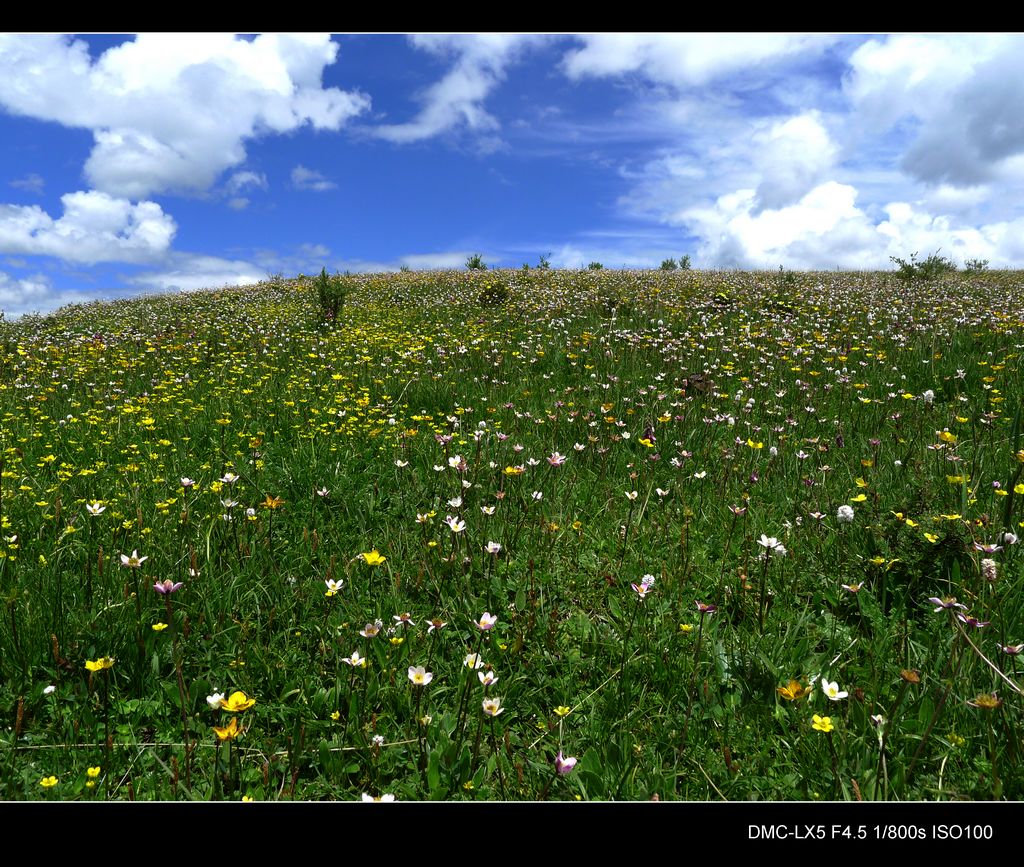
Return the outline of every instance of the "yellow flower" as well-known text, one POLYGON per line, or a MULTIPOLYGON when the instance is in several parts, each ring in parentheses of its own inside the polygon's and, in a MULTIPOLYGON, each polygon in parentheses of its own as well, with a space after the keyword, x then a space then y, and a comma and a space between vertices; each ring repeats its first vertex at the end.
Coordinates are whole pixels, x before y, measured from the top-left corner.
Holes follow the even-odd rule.
POLYGON ((237 717, 233 717, 228 725, 224 727, 220 727, 214 726, 213 728, 217 736, 220 741, 231 740, 235 739, 240 733, 238 725, 237 717))
POLYGON ((335 711, 331 713, 330 718, 334 721, 338 721, 340 718, 340 713, 339 711, 335 711))
POLYGON ((87 776, 90 778, 94 778, 98 777, 101 771, 101 767, 96 766, 94 767, 89 767, 87 770, 87 776))
POLYGON ((937 543, 939 538, 937 535, 925 532, 925 536, 926 540, 933 544, 937 543))
POLYGON ((868 482, 864 479, 860 477, 855 479, 855 483, 858 488, 866 488, 869 486, 868 482))
POLYGON ((1018 483, 1014 488, 1014 493, 1020 495, 1024 495, 1024 483, 1018 483))
POLYGON ((862 493, 850 498, 850 502, 858 503, 859 502, 864 502, 868 497, 862 493))
POLYGON ((788 701, 795 701, 807 695, 812 691, 810 686, 802 686, 799 681, 792 678, 785 687, 778 687, 777 692, 779 696, 788 701))
POLYGON ((565 717, 571 712, 571 708, 567 706, 562 705, 555 708, 554 712, 557 716, 561 717, 565 717))
POLYGON ((380 554, 377 549, 373 549, 371 552, 363 553, 360 555, 368 565, 375 566, 385 562, 386 558, 380 554))
POLYGON ((692 624, 688 623, 679 624, 679 631, 685 634, 691 633, 694 628, 692 624))
POLYGON ((168 624, 161 622, 159 623, 153 624, 151 628, 156 632, 160 632, 168 628, 168 624))
POLYGON ((279 497, 272 497, 267 493, 266 499, 260 504, 274 511, 285 502, 279 497))
POLYGON ((830 717, 823 717, 816 714, 813 716, 812 727, 813 729, 827 733, 833 731, 834 727, 830 717))
POLYGON ((954 444, 956 443, 958 439, 956 435, 948 431, 942 431, 937 434, 938 438, 945 443, 954 444))
POLYGON ((235 691, 226 699, 222 699, 220 703, 220 708, 229 712, 235 713, 242 712, 250 708, 256 703, 255 699, 247 697, 245 693, 241 691, 235 691))
POLYGON ((90 672, 94 672, 112 668, 115 661, 114 658, 108 657, 101 657, 94 661, 87 661, 85 666, 90 672))
POLYGON ((50 788, 56 786, 58 783, 58 778, 55 776, 48 776, 40 780, 40 785, 45 788, 50 788))

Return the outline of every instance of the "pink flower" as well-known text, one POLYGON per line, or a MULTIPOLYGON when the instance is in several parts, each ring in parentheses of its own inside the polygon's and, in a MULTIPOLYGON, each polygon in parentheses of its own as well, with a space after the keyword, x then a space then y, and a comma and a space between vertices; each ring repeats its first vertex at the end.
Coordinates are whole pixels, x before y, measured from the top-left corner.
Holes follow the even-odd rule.
POLYGON ((488 612, 485 611, 481 617, 476 623, 476 626, 482 631, 488 631, 493 628, 497 621, 496 615, 492 615, 488 612))
POLYGON ((567 775, 573 770, 577 762, 577 757, 564 757, 560 750, 555 759, 555 767, 558 775, 567 775))
POLYGON ((153 589, 158 593, 162 595, 169 595, 174 593, 183 586, 182 582, 173 583, 169 578, 161 582, 158 582, 153 585, 153 589))

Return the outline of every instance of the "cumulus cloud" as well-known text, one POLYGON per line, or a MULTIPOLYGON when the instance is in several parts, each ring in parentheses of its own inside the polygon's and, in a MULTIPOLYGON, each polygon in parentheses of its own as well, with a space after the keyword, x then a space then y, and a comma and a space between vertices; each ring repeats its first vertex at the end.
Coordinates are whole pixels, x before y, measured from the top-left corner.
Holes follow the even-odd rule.
POLYGON ((702 85, 723 76, 774 63, 803 53, 823 51, 835 40, 831 37, 781 34, 606 34, 579 36, 584 45, 564 56, 562 67, 568 77, 575 80, 591 77, 605 77, 636 73, 653 82, 681 88, 702 85))
POLYGON ((907 120, 915 124, 916 136, 902 157, 901 167, 915 178, 930 184, 970 187, 1002 177, 1007 160, 1024 152, 1024 38, 1009 34, 960 34, 944 35, 897 36, 868 40, 851 55, 845 90, 860 120, 877 130, 885 130, 907 120))
POLYGON ((62 195, 63 215, 55 220, 39 206, 0 205, 0 253, 55 256, 66 261, 88 264, 107 261, 149 262, 161 257, 169 248, 177 228, 173 219, 154 202, 144 201, 137 204, 96 191, 79 192, 62 195))
POLYGON ((444 77, 424 90, 418 98, 423 107, 414 119, 404 123, 381 125, 373 130, 374 134, 389 141, 403 144, 427 139, 451 130, 463 129, 485 137, 496 132, 501 124, 484 108, 485 99, 505 79, 507 69, 530 47, 539 44, 541 37, 495 34, 483 34, 468 36, 418 35, 410 38, 413 45, 436 56, 452 60, 452 66, 444 77))
POLYGON ((291 176, 292 186, 299 190, 322 192, 329 191, 337 188, 337 184, 327 178, 321 173, 299 164, 292 169, 291 176))
POLYGON ((168 257, 166 266, 153 271, 136 274, 128 281, 141 288, 178 291, 239 285, 249 285, 266 279, 267 272, 245 260, 231 260, 209 255, 176 253, 168 257))
POLYGON ((186 40, 171 34, 146 34, 108 50, 93 61, 84 42, 61 36, 0 36, 0 107, 17 114, 93 131, 94 146, 85 165, 85 176, 95 189, 117 197, 139 199, 156 192, 207 191, 222 172, 245 161, 245 141, 265 134, 290 132, 302 126, 334 130, 369 107, 369 98, 358 92, 322 87, 322 70, 335 61, 339 47, 326 35, 265 34, 250 40, 226 34, 192 34, 186 40))
POLYGON ((49 281, 44 275, 38 274, 22 278, 16 278, 4 272, 0 272, 0 308, 5 318, 12 319, 28 313, 45 313, 67 304, 84 302, 91 299, 87 293, 72 291, 54 291, 49 281))

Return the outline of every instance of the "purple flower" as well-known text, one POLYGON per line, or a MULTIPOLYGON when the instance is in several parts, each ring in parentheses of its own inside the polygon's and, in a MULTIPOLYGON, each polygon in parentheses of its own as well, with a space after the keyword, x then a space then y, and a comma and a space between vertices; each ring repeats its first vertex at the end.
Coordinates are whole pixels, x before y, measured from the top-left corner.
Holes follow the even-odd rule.
POLYGON ((577 757, 564 757, 560 750, 555 759, 555 767, 558 775, 567 775, 573 770, 577 762, 577 757))
POLYGON ((935 597, 929 597, 927 601, 937 607, 933 610, 937 612, 944 609, 950 609, 957 608, 962 610, 966 610, 967 606, 958 602, 955 597, 947 597, 943 598, 935 597))
POLYGON ((161 582, 158 582, 153 585, 153 589, 158 593, 166 596, 174 593, 183 586, 183 582, 174 583, 169 578, 161 582))
POLYGON ((982 628, 989 625, 990 621, 981 621, 976 618, 975 617, 958 612, 957 617, 962 623, 979 628, 982 628))
POLYGON ((717 604, 707 604, 697 601, 696 606, 698 610, 701 614, 710 614, 714 613, 717 609, 717 604))

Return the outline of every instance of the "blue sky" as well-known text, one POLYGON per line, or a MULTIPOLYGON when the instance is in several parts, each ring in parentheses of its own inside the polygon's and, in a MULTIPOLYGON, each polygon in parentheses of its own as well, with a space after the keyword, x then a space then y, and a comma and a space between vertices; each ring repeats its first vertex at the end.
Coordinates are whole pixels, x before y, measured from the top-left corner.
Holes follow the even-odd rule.
POLYGON ((602 34, 585 35, 160 34, 141 36, 0 35, 0 307, 8 316, 93 298, 254 282, 274 273, 462 266, 472 252, 493 266, 535 265, 544 253, 556 267, 579 267, 597 259, 609 267, 656 267, 662 259, 689 254, 696 267, 883 268, 915 251, 1024 267, 1024 41, 1017 35, 602 34))

